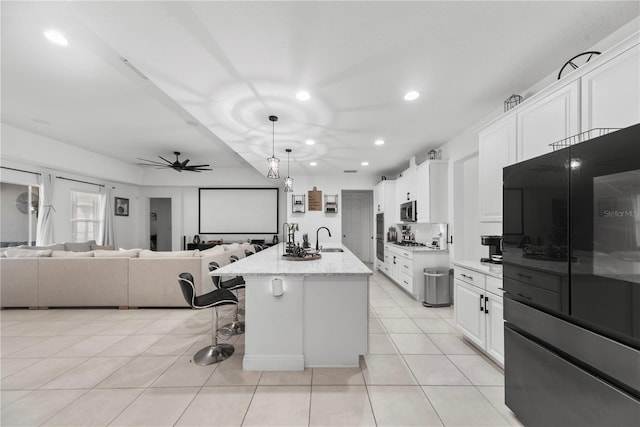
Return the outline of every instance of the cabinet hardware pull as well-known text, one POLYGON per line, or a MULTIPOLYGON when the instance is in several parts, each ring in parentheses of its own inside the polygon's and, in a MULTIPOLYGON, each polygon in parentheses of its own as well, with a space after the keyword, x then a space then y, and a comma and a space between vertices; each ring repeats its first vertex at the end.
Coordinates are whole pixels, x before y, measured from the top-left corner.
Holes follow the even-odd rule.
POLYGON ((496 289, 499 289, 497 290, 503 291, 505 290, 501 287, 500 287, 496 289))
POLYGON ((461 276, 467 278, 471 280, 473 280, 473 277, 471 276, 466 275, 461 273, 461 276))
POLYGON ((408 282, 404 280, 403 281, 407 286, 408 284, 408 282))
POLYGON ((480 295, 480 311, 483 312, 484 310, 483 305, 484 295, 480 295))
POLYGON ((408 269, 409 267, 407 265, 403 265, 405 266, 403 267, 408 269))
POLYGON ((410 200, 410 195, 409 197, 410 193, 408 191, 407 194, 407 200, 410 200))
POLYGON ((532 277, 528 275, 520 274, 522 273, 517 273, 518 276, 528 279, 532 279, 532 277))
POLYGON ((517 294, 517 295, 526 299, 531 300, 532 300, 532 298, 524 295, 520 293, 517 294))
POLYGON ((393 259, 393 263, 396 264, 396 256, 394 256, 393 259))
POLYGON ((487 308, 489 298, 487 297, 485 297, 485 304, 484 313, 486 314, 490 313, 489 312, 487 308))

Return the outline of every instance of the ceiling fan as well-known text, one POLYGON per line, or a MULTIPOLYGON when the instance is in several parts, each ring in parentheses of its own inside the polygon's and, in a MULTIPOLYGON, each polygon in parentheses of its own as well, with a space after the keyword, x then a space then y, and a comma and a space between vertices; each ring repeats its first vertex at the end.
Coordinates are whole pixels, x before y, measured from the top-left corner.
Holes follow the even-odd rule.
POLYGON ((189 159, 182 161, 179 160, 179 156, 181 153, 176 151, 174 154, 176 156, 176 160, 172 162, 166 159, 161 156, 157 156, 161 159, 167 163, 139 158, 137 159, 143 161, 147 163, 138 162, 139 165, 148 166, 153 166, 160 169, 163 168, 171 168, 176 171, 180 172, 184 171, 199 172, 213 169, 207 168, 210 164, 188 165, 189 159))

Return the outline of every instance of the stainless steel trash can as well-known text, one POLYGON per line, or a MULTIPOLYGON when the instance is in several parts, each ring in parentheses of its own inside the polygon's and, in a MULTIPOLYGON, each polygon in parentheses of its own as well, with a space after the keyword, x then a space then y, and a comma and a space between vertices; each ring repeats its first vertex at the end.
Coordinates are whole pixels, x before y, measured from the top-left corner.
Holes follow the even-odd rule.
POLYGON ((423 270, 425 278, 425 286, 424 290, 425 300, 422 304, 426 307, 441 307, 450 306, 452 303, 452 285, 453 269, 442 268, 436 269, 432 268, 428 268, 423 270))

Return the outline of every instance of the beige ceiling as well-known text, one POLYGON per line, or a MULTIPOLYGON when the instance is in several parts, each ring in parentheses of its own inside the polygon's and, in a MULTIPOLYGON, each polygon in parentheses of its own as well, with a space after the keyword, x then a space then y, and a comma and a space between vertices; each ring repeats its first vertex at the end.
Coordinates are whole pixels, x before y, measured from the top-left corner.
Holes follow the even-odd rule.
POLYGON ((264 173, 272 148, 272 127, 266 116, 274 114, 281 118, 275 125, 275 156, 286 159, 285 148, 292 148, 292 174, 334 174, 350 168, 382 176, 404 169, 409 158, 437 147, 496 109, 511 93, 519 93, 560 68, 567 59, 583 51, 639 15, 639 2, 586 1, 448 2, 305 2, 236 1, 170 2, 20 2, 2 1, 2 121, 13 125, 134 164, 137 158, 171 157, 176 149, 195 162, 212 164, 214 168, 253 167, 264 173), (41 35, 46 28, 56 28, 68 37, 68 47, 53 46, 41 35), (405 102, 402 95, 410 89, 421 91, 418 101, 405 102), (304 88, 312 94, 309 101, 297 101, 295 93, 304 88), (143 79, 120 60, 125 58, 149 79, 143 79), (387 143, 379 148, 372 143, 380 137, 387 143), (303 142, 310 138, 318 143, 310 147, 303 142), (307 164, 317 160, 315 169, 307 164))

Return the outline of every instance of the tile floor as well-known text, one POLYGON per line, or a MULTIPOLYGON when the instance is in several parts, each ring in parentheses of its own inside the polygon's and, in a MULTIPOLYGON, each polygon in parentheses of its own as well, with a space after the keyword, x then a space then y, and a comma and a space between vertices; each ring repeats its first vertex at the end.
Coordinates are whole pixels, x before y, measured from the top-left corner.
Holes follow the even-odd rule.
MULTIPOLYGON (((2 310, 0 314, 1 345, 0 350, 1 426, 79 426, 94 425, 139 426, 492 426, 521 425, 503 403, 503 371, 463 340, 455 327, 452 308, 426 308, 413 300, 381 274, 377 273, 371 278, 370 307, 370 353, 362 358, 360 368, 330 369, 307 369, 301 372, 246 372, 242 371, 243 336, 231 337, 237 351, 231 358, 217 365, 202 367, 192 363, 191 356, 209 342, 210 312, 184 309, 142 309, 134 310, 98 309, 2 310)), ((230 318, 231 310, 224 310, 225 321, 230 318)))

